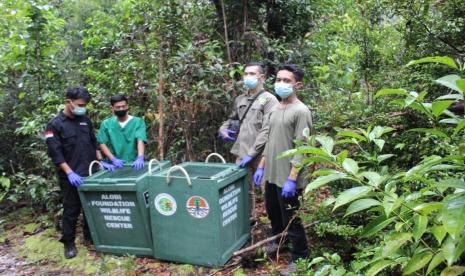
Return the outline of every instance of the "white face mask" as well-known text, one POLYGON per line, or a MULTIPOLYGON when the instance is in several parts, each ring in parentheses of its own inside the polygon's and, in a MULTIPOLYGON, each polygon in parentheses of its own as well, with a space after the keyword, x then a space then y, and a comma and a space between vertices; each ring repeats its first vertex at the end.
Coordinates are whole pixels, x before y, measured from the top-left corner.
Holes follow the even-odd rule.
POLYGON ((289 83, 285 83, 279 82, 281 83, 275 83, 274 86, 275 93, 281 98, 284 99, 288 98, 289 96, 293 94, 293 85, 289 83))
POLYGON ((86 109, 87 108, 83 107, 76 106, 71 102, 70 101, 72 108, 71 112, 76 116, 82 116, 86 114, 86 109))
POLYGON ((248 76, 244 78, 244 85, 249 89, 254 89, 258 84, 258 78, 255 76, 248 76))

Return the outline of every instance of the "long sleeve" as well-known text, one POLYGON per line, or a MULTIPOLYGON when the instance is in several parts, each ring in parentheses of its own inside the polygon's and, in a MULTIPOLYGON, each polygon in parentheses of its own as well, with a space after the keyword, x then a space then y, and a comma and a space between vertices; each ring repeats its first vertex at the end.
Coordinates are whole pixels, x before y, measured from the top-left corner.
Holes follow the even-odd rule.
POLYGON ((66 162, 65 158, 64 157, 62 144, 59 138, 59 134, 58 130, 54 127, 52 123, 48 123, 46 127, 45 133, 45 137, 47 146, 47 151, 49 156, 52 160, 52 162, 56 165, 66 162))
POLYGON ((273 109, 278 103, 277 99, 273 96, 274 97, 269 97, 267 102, 264 106, 264 114, 262 120, 262 127, 258 133, 254 143, 248 152, 248 155, 255 157, 262 153, 265 147, 268 138, 270 123, 270 116, 273 110, 273 109))
POLYGON ((234 102, 232 110, 230 114, 230 115, 227 120, 223 122, 219 129, 219 131, 220 131, 228 129, 230 122, 230 120, 239 120, 239 116, 237 112, 237 97, 234 102))

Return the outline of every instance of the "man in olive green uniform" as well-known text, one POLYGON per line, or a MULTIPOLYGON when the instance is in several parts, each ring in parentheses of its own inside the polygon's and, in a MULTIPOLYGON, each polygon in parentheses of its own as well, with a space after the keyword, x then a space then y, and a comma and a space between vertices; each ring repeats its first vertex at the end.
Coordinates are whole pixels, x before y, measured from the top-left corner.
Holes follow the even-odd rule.
POLYGON ((264 68, 261 63, 251 62, 246 65, 244 73, 244 84, 247 89, 247 93, 241 94, 235 99, 232 113, 228 120, 223 123, 219 130, 219 136, 223 139, 235 142, 230 152, 236 156, 236 163, 241 167, 248 167, 249 171, 249 179, 251 199, 251 209, 253 213, 255 201, 252 176, 256 168, 259 161, 257 157, 262 153, 267 139, 267 128, 264 128, 264 120, 269 114, 271 110, 278 102, 275 96, 264 90, 263 83, 265 81, 264 68), (230 129, 230 124, 235 120, 241 121, 238 134, 234 131, 230 129), (237 139, 232 138, 236 133, 237 139))
MULTIPOLYGON (((296 155, 292 157, 276 159, 278 155, 285 151, 295 148, 294 140, 304 140, 303 130, 307 128, 312 129, 312 118, 310 109, 298 99, 295 91, 301 87, 304 72, 295 65, 283 65, 279 70, 276 77, 275 88, 276 94, 282 98, 282 102, 273 109, 269 118, 269 133, 262 159, 254 176, 255 183, 260 184, 263 177, 265 182, 265 207, 271 223, 273 235, 281 233, 287 226, 299 208, 300 203, 298 198, 304 188, 303 175, 299 174, 298 165, 303 159, 303 155, 296 155)), ((300 258, 306 258, 308 254, 308 249, 306 235, 300 220, 297 216, 291 221, 288 231, 288 236, 291 242, 292 262, 282 274, 287 275, 296 271, 295 261, 300 258)), ((276 243, 267 247, 268 253, 274 253, 278 248, 276 243)))
POLYGON ((144 158, 145 144, 147 141, 145 121, 139 117, 132 116, 128 114, 129 105, 126 96, 119 94, 111 97, 110 101, 112 110, 115 116, 105 119, 102 123, 97 138, 101 149, 104 154, 113 164, 117 168, 123 167, 125 162, 133 162, 132 165, 135 170, 141 170, 144 166, 144 158))

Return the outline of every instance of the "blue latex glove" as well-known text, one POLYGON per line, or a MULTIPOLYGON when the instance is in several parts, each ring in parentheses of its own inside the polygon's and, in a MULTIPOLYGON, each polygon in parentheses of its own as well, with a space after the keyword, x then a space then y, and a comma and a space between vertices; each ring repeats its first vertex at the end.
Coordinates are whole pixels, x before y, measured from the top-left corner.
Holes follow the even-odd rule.
POLYGON ((142 169, 143 168, 145 164, 144 163, 144 156, 138 156, 136 160, 134 161, 132 165, 133 169, 138 170, 142 169))
POLYGON ((245 155, 247 156, 244 156, 238 165, 239 167, 244 168, 253 158, 253 157, 249 155, 245 155))
POLYGON ((224 129, 226 130, 219 131, 219 137, 224 140, 228 141, 232 141, 236 140, 234 138, 230 136, 230 134, 234 134, 237 132, 228 129, 224 129))
POLYGON ((256 171, 253 176, 253 181, 254 179, 255 186, 259 187, 261 183, 264 173, 264 168, 258 167, 256 171))
POLYGON ((113 171, 115 170, 115 166, 109 163, 104 161, 100 161, 101 166, 105 169, 109 171, 113 171))
POLYGON ((74 172, 72 170, 71 172, 67 174, 67 177, 72 186, 76 187, 82 185, 83 183, 83 178, 74 172))
POLYGON ((111 160, 112 164, 117 168, 122 168, 124 165, 124 161, 119 159, 115 157, 114 156, 111 160))
POLYGON ((281 195, 286 198, 295 196, 296 194, 296 187, 297 185, 296 180, 293 180, 289 178, 287 178, 287 179, 283 186, 281 195))

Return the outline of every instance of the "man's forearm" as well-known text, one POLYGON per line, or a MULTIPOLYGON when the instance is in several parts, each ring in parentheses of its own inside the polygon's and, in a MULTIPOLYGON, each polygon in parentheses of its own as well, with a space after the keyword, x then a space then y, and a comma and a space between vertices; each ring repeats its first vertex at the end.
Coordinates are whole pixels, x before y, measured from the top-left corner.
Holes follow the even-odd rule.
POLYGON ((258 165, 259 168, 264 168, 265 166, 265 157, 262 157, 258 165))
POLYGON ((144 141, 139 140, 137 143, 137 150, 138 156, 144 156, 145 150, 145 145, 144 141))
POLYGON ((289 178, 293 180, 297 180, 298 174, 300 170, 293 166, 292 167, 292 168, 289 175, 289 178))
POLYGON ((62 162, 64 163, 60 163, 58 166, 59 168, 67 174, 68 174, 73 171, 66 162, 62 162))
POLYGON ((114 156, 113 155, 105 144, 100 144, 100 148, 103 153, 107 158, 111 160, 111 158, 112 160, 114 156))

